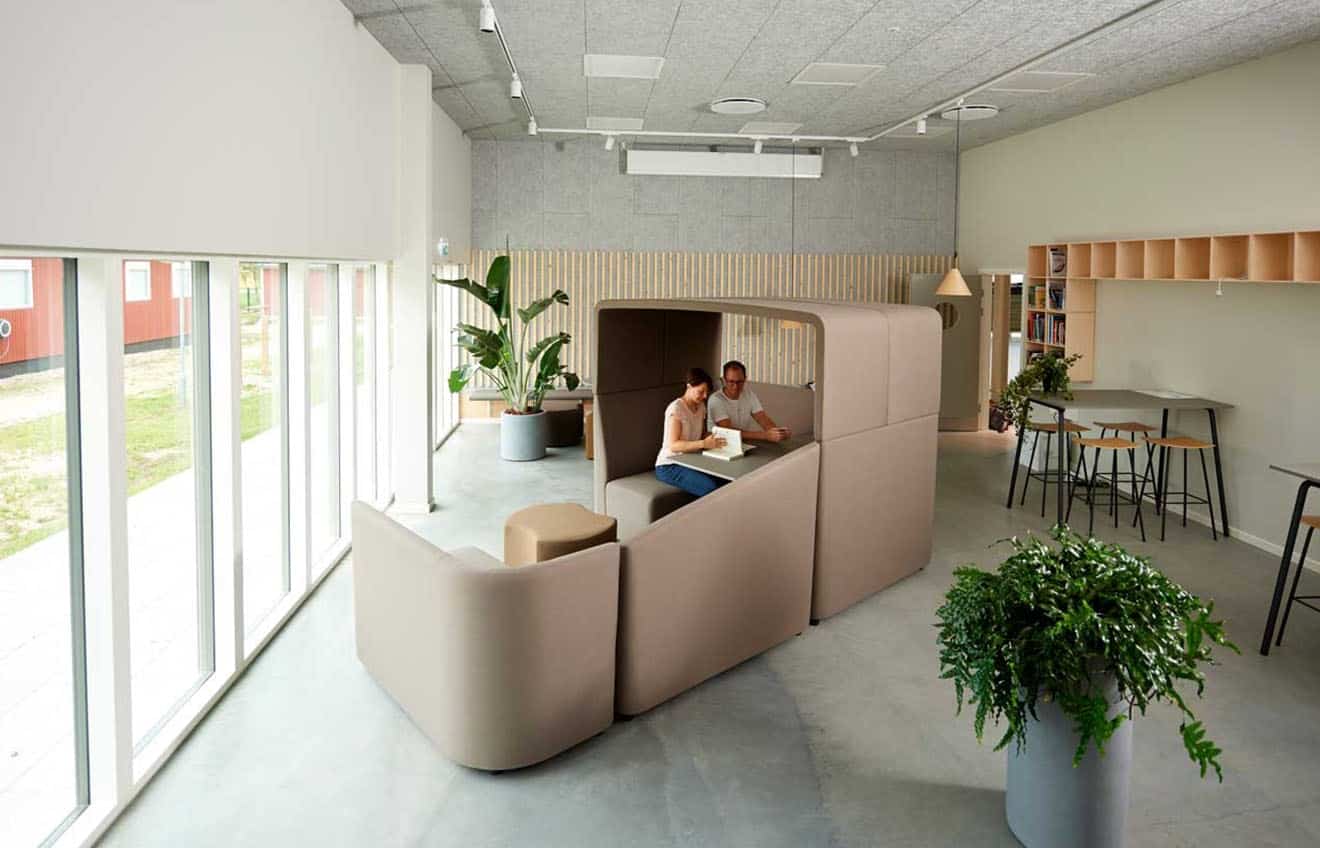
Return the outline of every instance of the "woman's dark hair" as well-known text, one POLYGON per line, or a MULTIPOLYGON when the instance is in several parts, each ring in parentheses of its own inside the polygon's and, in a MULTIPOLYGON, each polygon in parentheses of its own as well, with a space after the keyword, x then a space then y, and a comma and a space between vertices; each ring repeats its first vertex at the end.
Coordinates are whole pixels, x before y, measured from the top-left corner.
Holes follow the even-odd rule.
POLYGON ((713 380, 710 374, 702 368, 695 367, 688 370, 685 382, 687 386, 692 387, 705 384, 709 392, 714 392, 713 380))

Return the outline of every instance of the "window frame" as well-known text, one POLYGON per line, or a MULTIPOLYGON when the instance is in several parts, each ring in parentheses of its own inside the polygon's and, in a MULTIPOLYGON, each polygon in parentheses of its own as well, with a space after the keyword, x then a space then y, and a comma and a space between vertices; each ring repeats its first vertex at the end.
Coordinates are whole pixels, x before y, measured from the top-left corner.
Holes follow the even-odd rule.
MULTIPOLYGON (((193 282, 192 267, 193 263, 173 261, 170 263, 171 269, 171 298, 176 300, 181 298, 188 299, 193 297, 193 282)), ((150 271, 148 262, 148 280, 150 280, 150 271)))
POLYGON ((0 258, 0 272, 26 272, 26 304, 13 305, 0 302, 0 310, 5 311, 30 310, 35 307, 34 278, 32 259, 0 258))
POLYGON ((123 267, 124 303, 137 303, 148 302, 152 300, 151 261, 147 260, 125 260, 123 267), (136 296, 130 285, 130 274, 136 271, 145 271, 146 277, 146 296, 136 296))

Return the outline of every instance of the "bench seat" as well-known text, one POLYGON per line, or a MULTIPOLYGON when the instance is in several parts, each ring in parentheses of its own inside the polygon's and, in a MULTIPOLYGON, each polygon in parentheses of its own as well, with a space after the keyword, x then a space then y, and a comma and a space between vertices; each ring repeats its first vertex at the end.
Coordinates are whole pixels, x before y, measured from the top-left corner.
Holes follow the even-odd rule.
POLYGON ((695 499, 693 495, 659 480, 652 469, 631 475, 610 480, 605 486, 606 500, 609 506, 608 513, 617 519, 619 538, 625 539, 644 529, 657 520, 691 502, 695 499))

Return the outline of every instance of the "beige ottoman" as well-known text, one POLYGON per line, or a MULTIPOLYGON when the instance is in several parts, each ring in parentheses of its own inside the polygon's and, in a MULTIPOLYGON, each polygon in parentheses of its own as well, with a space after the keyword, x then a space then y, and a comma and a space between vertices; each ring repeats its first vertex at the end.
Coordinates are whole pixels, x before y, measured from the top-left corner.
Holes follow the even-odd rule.
POLYGON ((575 503, 538 504, 520 510, 507 517, 504 532, 504 561, 506 565, 515 566, 541 562, 617 540, 617 527, 615 518, 595 513, 575 503))

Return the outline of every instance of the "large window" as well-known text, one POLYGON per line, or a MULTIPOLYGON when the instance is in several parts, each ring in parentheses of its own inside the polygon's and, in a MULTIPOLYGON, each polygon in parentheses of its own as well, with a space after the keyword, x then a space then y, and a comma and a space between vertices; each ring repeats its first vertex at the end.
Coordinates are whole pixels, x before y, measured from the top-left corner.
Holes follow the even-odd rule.
POLYGON ((340 537, 338 378, 338 282, 336 265, 310 265, 307 272, 306 291, 308 302, 308 368, 310 403, 309 423, 310 473, 308 490, 311 510, 311 555, 314 563, 324 564, 324 557, 340 537))
POLYGON ((282 263, 243 263, 239 269, 238 297, 241 376, 241 544, 243 568, 243 606, 245 630, 250 635, 291 589, 288 529, 288 380, 287 269, 282 263))
POLYGON ((378 402, 376 388, 376 334, 375 267, 368 265, 351 265, 353 310, 354 395, 355 456, 356 460, 355 497, 370 502, 376 501, 376 408, 378 402))
POLYGON ((128 300, 129 270, 149 266, 149 276, 169 277, 168 262, 125 262, 126 298, 124 306, 124 402, 128 489, 127 518, 132 729, 135 746, 149 742, 157 728, 214 669, 211 595, 209 391, 206 285, 194 270, 192 292, 176 299, 165 285, 147 287, 159 295, 142 303, 128 300))
POLYGON ((76 354, 76 326, 76 292, 71 261, 40 259, 0 259, 0 287, 10 294, 21 285, 24 303, 0 299, 0 319, 9 324, 9 336, 0 339, 0 845, 26 846, 40 843, 88 802, 80 528, 80 489, 76 354), (3 309, 26 309, 22 316, 7 316, 3 309))

